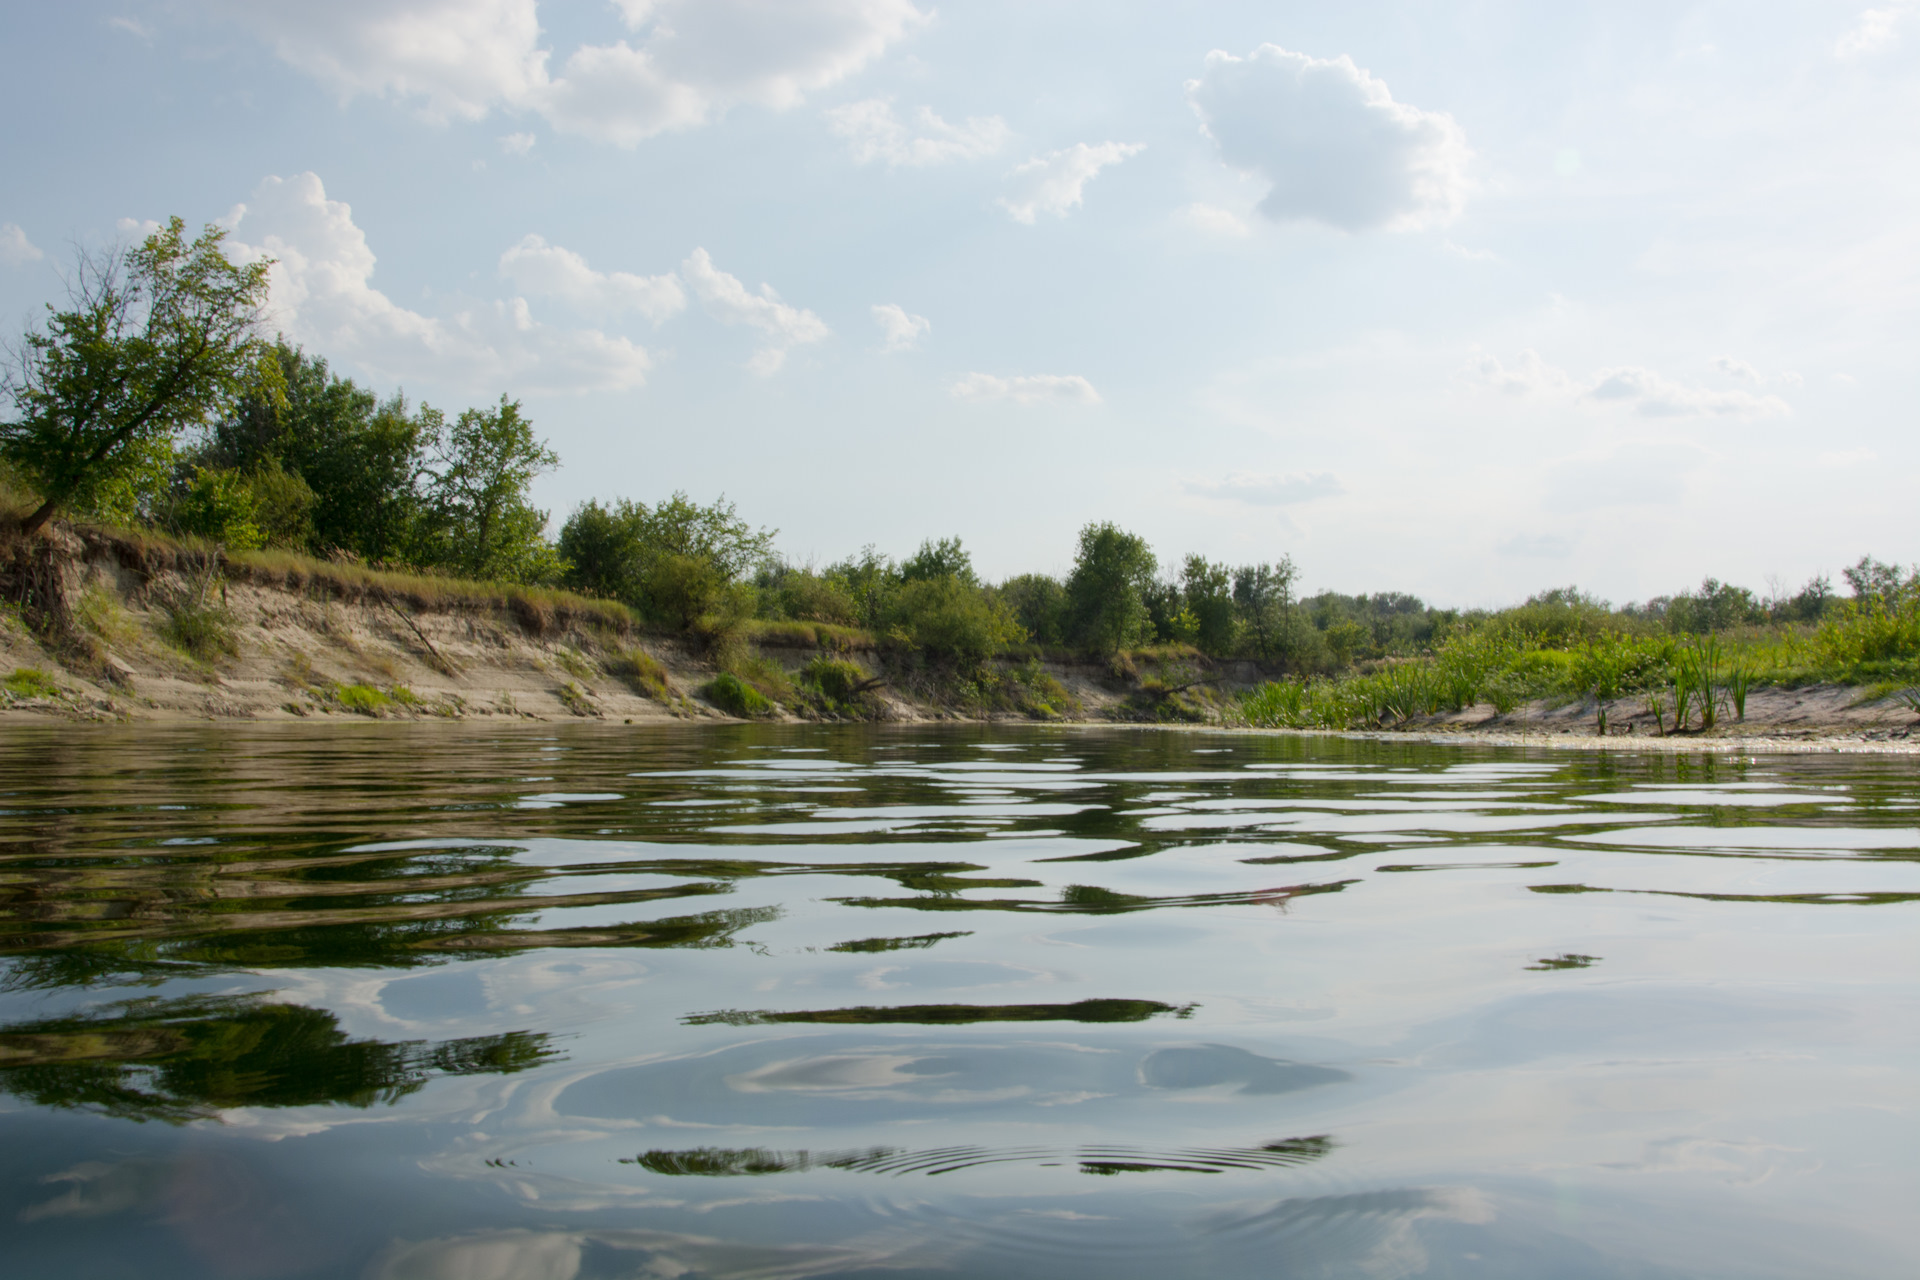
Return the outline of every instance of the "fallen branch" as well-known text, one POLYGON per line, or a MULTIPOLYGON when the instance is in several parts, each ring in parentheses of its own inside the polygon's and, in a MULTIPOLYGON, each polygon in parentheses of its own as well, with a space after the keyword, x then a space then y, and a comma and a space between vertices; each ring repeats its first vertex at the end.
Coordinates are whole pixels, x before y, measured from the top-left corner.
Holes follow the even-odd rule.
POLYGON ((457 678, 460 673, 458 667, 440 653, 413 620, 401 610, 389 597, 385 602, 388 606, 417 636, 433 658, 438 669, 449 678, 457 678))

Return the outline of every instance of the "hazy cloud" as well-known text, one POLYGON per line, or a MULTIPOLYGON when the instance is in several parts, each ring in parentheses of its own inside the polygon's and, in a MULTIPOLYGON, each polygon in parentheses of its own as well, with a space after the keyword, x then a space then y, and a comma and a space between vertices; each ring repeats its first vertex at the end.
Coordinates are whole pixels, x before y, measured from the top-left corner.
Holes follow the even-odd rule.
POLYGON ((481 119, 496 109, 537 112, 560 130, 628 146, 664 131, 696 126, 739 104, 785 109, 860 68, 925 20, 906 0, 618 0, 629 36, 607 44, 581 44, 551 73, 554 50, 542 47, 536 0, 338 0, 320 7, 303 0, 200 0, 261 36, 282 60, 333 88, 344 100, 361 94, 414 102, 430 120, 481 119))
POLYGON ((1834 52, 1837 57, 1848 58, 1875 53, 1891 47, 1898 42, 1901 27, 1915 6, 1910 0, 1897 0, 1891 5, 1862 11, 1853 24, 1835 43, 1834 52))
POLYGON ((789 347, 820 341, 832 332, 815 313, 783 303, 770 285, 763 283, 758 294, 751 293, 738 278, 717 269, 705 248, 696 248, 681 266, 681 275, 712 316, 729 325, 746 325, 766 335, 769 340, 749 361, 748 368, 758 376, 768 376, 781 368, 789 347))
POLYGON ((973 371, 954 382, 949 389, 954 398, 972 402, 1008 400, 1018 404, 1053 403, 1099 404, 1102 399, 1089 380, 1077 375, 1022 375, 1009 378, 973 371))
POLYGON ((1624 367, 1600 371, 1590 388, 1583 393, 1585 399, 1628 406, 1636 414, 1648 417, 1709 416, 1760 417, 1791 414, 1791 407, 1780 397, 1739 390, 1722 391, 1686 386, 1644 368, 1624 367))
POLYGON ((1273 220, 1311 219, 1347 230, 1417 228, 1450 220, 1464 202, 1469 151, 1464 134, 1451 116, 1395 102, 1386 86, 1344 56, 1326 61, 1264 43, 1245 59, 1219 51, 1208 54, 1203 76, 1186 84, 1188 97, 1227 165, 1266 178, 1273 186, 1258 208, 1273 220))
POLYGON ((1190 227, 1213 235, 1240 238, 1250 234, 1251 229, 1243 219, 1228 209, 1203 203, 1194 203, 1183 208, 1178 215, 1179 219, 1190 227))
POLYGON ((862 165, 879 159, 891 166, 922 166, 983 157, 997 151, 1008 137, 1008 129, 1001 117, 969 117, 962 125, 949 124, 924 105, 915 110, 911 125, 899 120, 889 99, 874 98, 830 109, 824 113, 832 133, 847 140, 854 160, 862 165))
POLYGON ((1027 161, 1006 175, 1012 191, 997 202, 1018 222, 1032 225, 1041 211, 1064 218, 1075 207, 1081 205, 1084 187, 1106 166, 1114 165, 1144 149, 1144 144, 1123 144, 1109 141, 1096 146, 1082 143, 1027 161))
POLYGON ((502 254, 498 270, 523 293, 553 297, 567 302, 586 313, 611 316, 634 310, 657 325, 686 307, 686 295, 675 275, 642 276, 623 272, 602 273, 591 268, 580 254, 548 243, 538 234, 530 234, 502 254))
POLYGON ((889 352, 908 350, 916 346, 919 338, 930 331, 931 325, 925 317, 909 313, 898 304, 876 304, 870 310, 883 335, 883 350, 889 352))
POLYGON ((1188 493, 1207 498, 1234 501, 1253 506, 1280 507, 1300 504, 1324 497, 1335 496, 1346 492, 1336 477, 1330 473, 1268 473, 1238 472, 1218 480, 1185 480, 1181 487, 1188 493))
POLYGON ((525 156, 530 153, 537 141, 536 135, 530 132, 517 132, 505 135, 497 139, 498 145, 504 154, 525 156))
POLYGON ((396 381, 441 380, 477 390, 497 390, 509 380, 517 392, 619 390, 642 386, 651 363, 646 351, 625 339, 590 329, 560 329, 535 322, 525 299, 460 304, 448 316, 431 316, 400 306, 370 283, 377 261, 346 203, 328 199, 319 176, 309 172, 290 178, 268 177, 228 219, 235 230, 228 249, 241 261, 272 257, 271 304, 274 322, 296 340, 396 381))
POLYGON ((44 256, 43 252, 31 242, 22 228, 14 222, 0 223, 0 262, 10 266, 18 266, 41 260, 44 256))
MULTIPOLYGON (((1470 380, 1506 394, 1518 396, 1541 395, 1618 406, 1643 417, 1765 417, 1791 414, 1791 405, 1777 395, 1745 390, 1724 390, 1686 385, 1639 366, 1602 369, 1583 381, 1544 361, 1535 351, 1526 350, 1511 367, 1491 355, 1476 350, 1463 372, 1470 380)), ((1715 361, 1715 368, 1730 377, 1761 383, 1767 381, 1747 363, 1724 356, 1715 361)), ((1798 385, 1798 375, 1788 374, 1774 380, 1785 385, 1798 385)))

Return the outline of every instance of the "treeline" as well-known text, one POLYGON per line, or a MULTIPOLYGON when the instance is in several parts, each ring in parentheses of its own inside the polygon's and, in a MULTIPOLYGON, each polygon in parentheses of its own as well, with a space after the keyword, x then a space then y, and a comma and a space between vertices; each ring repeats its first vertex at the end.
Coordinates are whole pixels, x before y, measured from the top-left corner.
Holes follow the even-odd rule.
POLYGON ((1920 572, 1866 557, 1844 572, 1848 598, 1819 576, 1791 595, 1776 587, 1764 596, 1709 578, 1697 589, 1617 609, 1569 586, 1497 612, 1437 609, 1406 593, 1302 595, 1289 557, 1232 566, 1197 554, 1162 560, 1142 537, 1107 522, 1081 529, 1070 573, 983 581, 958 538, 931 540, 898 561, 872 547, 826 567, 791 564, 774 549, 775 530, 752 527, 724 498, 702 505, 681 492, 654 504, 624 498, 581 504, 549 538, 550 513, 532 505, 531 482, 560 462, 511 398, 453 415, 365 389, 289 343, 261 338, 267 266, 228 260, 218 226, 189 241, 178 218, 134 248, 78 262, 69 305, 16 343, 2 388, 13 412, 0 426, 0 476, 29 535, 61 511, 214 540, 236 550, 279 548, 391 568, 497 582, 561 587, 620 603, 650 625, 719 639, 784 626, 879 648, 962 682, 978 681, 991 659, 1067 653, 1108 660, 1146 648, 1168 658, 1244 659, 1302 677, 1453 651, 1497 633, 1504 651, 1565 650, 1604 639, 1824 628, 1883 616, 1889 638, 1866 647, 1896 659, 1920 616, 1920 572))

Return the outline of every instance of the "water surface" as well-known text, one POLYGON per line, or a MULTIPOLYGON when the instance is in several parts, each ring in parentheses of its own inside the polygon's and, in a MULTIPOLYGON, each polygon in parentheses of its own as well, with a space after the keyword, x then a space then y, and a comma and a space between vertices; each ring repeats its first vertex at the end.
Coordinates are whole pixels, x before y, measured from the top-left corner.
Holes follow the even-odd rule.
POLYGON ((1316 738, 1080 729, 327 727, 7 730, 0 740, 0 1242, 11 1275, 589 1280, 614 1277, 1049 1276, 1881 1277, 1920 1270, 1909 1219, 1919 1197, 1920 793, 1912 760, 1888 757, 1589 754, 1316 738))

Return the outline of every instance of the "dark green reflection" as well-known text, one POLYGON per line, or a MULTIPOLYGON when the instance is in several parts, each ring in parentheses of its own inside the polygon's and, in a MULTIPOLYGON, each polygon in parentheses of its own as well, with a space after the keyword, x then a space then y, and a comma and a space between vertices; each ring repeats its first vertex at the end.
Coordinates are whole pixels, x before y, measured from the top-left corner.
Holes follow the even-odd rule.
POLYGON ((1089 914, 1118 914, 1163 908, 1235 905, 1267 905, 1282 908, 1295 897, 1338 892, 1358 882, 1357 878, 1319 884, 1297 885, 1246 891, 1157 897, 1136 895, 1088 885, 1068 885, 1057 900, 973 899, 932 895, 909 898, 852 897, 829 899, 849 906, 951 911, 976 910, 1089 914))
POLYGON ((971 936, 973 931, 952 931, 906 937, 893 937, 858 939, 833 945, 827 949, 832 952, 855 953, 884 952, 927 948, 942 940, 971 936))
POLYGON ((1586 968, 1598 961, 1601 957, 1577 953, 1564 953, 1554 957, 1543 958, 1529 965, 1523 967, 1530 971, 1547 971, 1586 968))
POLYGON ((433 1075, 506 1074, 556 1058, 545 1034, 518 1031, 436 1043, 350 1040, 330 1012, 245 995, 132 1000, 108 1007, 107 1012, 18 1024, 0 1030, 0 1089, 37 1105, 91 1110, 126 1119, 181 1123, 240 1106, 285 1107, 338 1104, 363 1108, 394 1101, 421 1088, 433 1075))
POLYGON ((743 1026, 783 1023, 948 1025, 987 1022, 1030 1022, 1063 1021, 1090 1023, 1138 1022, 1163 1013, 1187 1019, 1197 1006, 1193 1004, 1174 1006, 1159 1001, 1124 999, 1091 999, 1065 1004, 970 1005, 949 1004, 800 1011, 719 1011, 682 1018, 686 1025, 720 1025, 743 1026))
POLYGON ((730 1149, 710 1147, 680 1150, 653 1150, 619 1162, 667 1176, 725 1177, 756 1176, 827 1169, 901 1176, 914 1173, 930 1176, 986 1165, 1010 1163, 1077 1164, 1080 1172, 1103 1176, 1132 1172, 1173 1172, 1215 1174, 1228 1171, 1288 1168, 1328 1156, 1337 1144, 1327 1135, 1271 1141, 1254 1147, 1161 1150, 1114 1145, 1092 1145, 1065 1152, 1049 1148, 991 1148, 964 1146, 919 1150, 876 1147, 815 1154, 806 1150, 782 1151, 763 1148, 730 1149))

